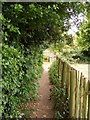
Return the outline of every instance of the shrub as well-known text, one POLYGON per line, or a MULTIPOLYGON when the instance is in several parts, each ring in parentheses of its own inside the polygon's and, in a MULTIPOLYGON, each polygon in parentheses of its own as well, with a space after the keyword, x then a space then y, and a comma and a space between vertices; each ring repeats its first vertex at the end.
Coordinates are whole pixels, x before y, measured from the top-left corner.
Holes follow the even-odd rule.
POLYGON ((66 89, 64 88, 65 89, 61 88, 61 77, 58 78, 58 65, 57 61, 54 61, 51 66, 49 70, 49 74, 50 82, 52 83, 53 87, 53 89, 51 93, 51 97, 55 98, 54 99, 54 106, 56 111, 55 114, 55 118, 59 119, 62 118, 67 118, 69 113, 68 106, 69 108, 69 102, 67 97, 66 96, 66 89))
POLYGON ((37 79, 39 79, 41 74, 40 71, 42 72, 42 66, 43 56, 41 56, 40 51, 37 51, 37 54, 35 55, 36 52, 33 50, 29 52, 29 51, 27 48, 26 50, 24 54, 23 55, 24 49, 23 45, 22 47, 11 45, 7 45, 3 43, 2 60, 2 65, 3 69, 2 78, 3 79, 2 86, 2 114, 3 118, 17 118, 22 115, 21 111, 20 112, 18 106, 20 106, 20 109, 23 109, 25 107, 23 106, 26 101, 31 101, 29 100, 35 99, 37 98, 37 94, 39 85, 37 79), (27 55, 27 56, 25 55, 26 53, 27 55))
POLYGON ((60 53, 62 59, 64 59, 70 63, 89 63, 90 61, 90 60, 89 56, 85 56, 85 55, 80 49, 76 48, 73 48, 73 46, 69 52, 66 48, 64 51, 65 52, 60 53))
POLYGON ((10 46, 3 44, 2 59, 2 64, 3 70, 2 77, 3 81, 2 86, 3 84, 2 91, 3 95, 2 95, 3 115, 3 116, 7 118, 7 117, 11 116, 15 117, 15 116, 17 117, 19 113, 17 105, 21 102, 20 97, 21 96, 24 94, 24 91, 22 91, 22 88, 26 86, 22 86, 24 83, 24 77, 25 71, 23 69, 25 62, 26 62, 23 55, 19 50, 19 49, 14 48, 14 46, 10 46))

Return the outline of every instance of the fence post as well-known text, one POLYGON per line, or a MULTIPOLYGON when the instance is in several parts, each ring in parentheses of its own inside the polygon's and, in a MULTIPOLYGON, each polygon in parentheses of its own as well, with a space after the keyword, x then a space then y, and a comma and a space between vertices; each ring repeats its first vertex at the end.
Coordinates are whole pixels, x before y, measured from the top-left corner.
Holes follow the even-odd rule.
POLYGON ((64 86, 64 84, 66 80, 66 63, 64 62, 62 62, 62 89, 64 86))
POLYGON ((61 59, 59 58, 60 61, 59 66, 60 64, 59 70, 60 68, 59 72, 59 75, 61 75, 61 68, 62 70, 61 63, 61 59))
POLYGON ((84 88, 84 102, 83 100, 84 104, 84 112, 83 115, 84 113, 84 118, 87 118, 87 111, 88 99, 88 81, 85 77, 84 79, 84 85, 85 83, 84 88))
POLYGON ((90 120, 90 81, 88 81, 88 120, 90 120))
POLYGON ((61 87, 62 85, 62 75, 63 63, 61 59, 60 60, 60 71, 61 83, 61 87))
POLYGON ((60 75, 60 60, 58 56, 58 79, 60 75))
POLYGON ((79 71, 76 70, 76 88, 75 101, 75 115, 77 119, 79 116, 79 89, 80 81, 79 83, 80 79, 79 81, 80 76, 79 78, 80 74, 79 71))
POLYGON ((84 109, 85 111, 85 98, 86 100, 85 95, 85 79, 83 75, 83 103, 82 114, 82 118, 84 118, 85 113, 84 109))
POLYGON ((71 84, 70 91, 70 98, 69 111, 69 116, 70 118, 74 118, 75 114, 75 85, 76 77, 75 70, 71 70, 70 79, 70 86, 71 84))
POLYGON ((80 118, 82 118, 82 114, 83 102, 83 77, 81 72, 80 83, 80 115, 79 113, 80 118))
POLYGON ((62 63, 62 69, 61 80, 61 86, 63 89, 64 83, 63 79, 64 71, 63 73, 64 69, 63 71, 64 67, 64 62, 62 60, 61 65, 62 63))
POLYGON ((70 74, 71 66, 70 68, 69 64, 67 64, 67 82, 68 94, 68 98, 70 98, 70 74))

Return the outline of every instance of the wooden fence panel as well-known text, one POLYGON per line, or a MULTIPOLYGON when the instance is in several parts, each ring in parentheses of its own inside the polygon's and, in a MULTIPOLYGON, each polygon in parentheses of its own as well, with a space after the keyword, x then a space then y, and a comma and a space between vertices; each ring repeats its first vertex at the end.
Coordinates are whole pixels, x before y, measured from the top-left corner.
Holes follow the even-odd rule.
POLYGON ((90 120, 90 81, 84 78, 83 74, 79 71, 78 71, 71 67, 71 65, 64 61, 59 57, 58 58, 58 75, 61 75, 61 87, 64 88, 65 83, 66 85, 66 92, 67 90, 66 94, 69 96, 65 96, 69 98, 69 104, 70 102, 69 109, 69 117, 72 118, 88 118, 90 120))

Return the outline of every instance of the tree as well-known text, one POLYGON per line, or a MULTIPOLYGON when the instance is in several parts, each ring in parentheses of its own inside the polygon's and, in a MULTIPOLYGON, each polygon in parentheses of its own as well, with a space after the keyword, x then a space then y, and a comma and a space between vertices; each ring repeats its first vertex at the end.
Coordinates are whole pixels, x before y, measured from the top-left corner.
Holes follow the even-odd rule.
POLYGON ((84 22, 80 25, 79 30, 79 32, 77 32, 77 39, 78 45, 81 49, 82 52, 86 55, 90 55, 90 33, 89 35, 90 31, 90 21, 88 20, 84 20, 84 22))
MULTIPOLYGON (((4 31, 6 35, 7 33, 7 37, 9 40, 8 42, 11 44, 16 38, 18 42, 18 40, 26 46, 28 46, 34 43, 39 44, 43 44, 44 41, 48 41, 49 43, 59 41, 60 32, 58 31, 61 30, 61 35, 63 31, 68 31, 69 26, 68 22, 69 18, 73 15, 77 15, 76 16, 85 9, 84 6, 84 4, 80 3, 67 3, 62 2, 58 3, 3 3, 3 7, 2 12, 4 17, 3 24, 3 33, 4 31)), ((6 43, 7 40, 8 39, 4 39, 6 43)))

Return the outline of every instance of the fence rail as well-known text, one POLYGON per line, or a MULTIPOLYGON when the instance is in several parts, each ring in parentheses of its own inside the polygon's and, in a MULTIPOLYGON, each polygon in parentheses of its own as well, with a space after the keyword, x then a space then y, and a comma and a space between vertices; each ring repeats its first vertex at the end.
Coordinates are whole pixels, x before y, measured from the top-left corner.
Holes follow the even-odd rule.
POLYGON ((69 99, 69 117, 72 118, 88 118, 88 120, 90 120, 90 81, 86 79, 82 73, 82 72, 79 71, 72 67, 71 65, 64 61, 59 57, 57 57, 58 63, 58 77, 61 76, 61 87, 66 89, 67 93, 66 93, 69 99))

